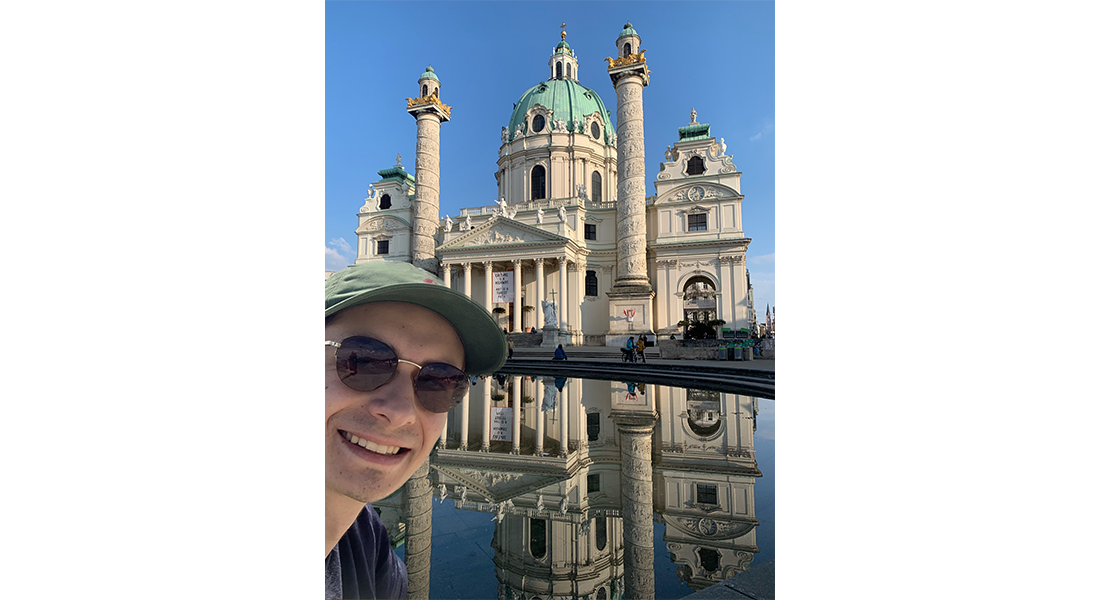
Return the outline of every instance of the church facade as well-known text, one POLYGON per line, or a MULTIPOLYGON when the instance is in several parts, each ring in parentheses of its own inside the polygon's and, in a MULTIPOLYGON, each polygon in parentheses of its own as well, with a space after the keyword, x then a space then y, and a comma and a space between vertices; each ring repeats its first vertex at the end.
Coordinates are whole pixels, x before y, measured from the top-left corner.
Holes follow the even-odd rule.
POLYGON ((446 284, 470 296, 498 316, 501 326, 513 333, 535 329, 544 333, 544 344, 621 346, 628 336, 680 334, 683 321, 722 319, 727 330, 755 329, 756 321, 746 263, 747 238, 742 226, 740 172, 693 108, 689 122, 674 132, 650 132, 671 137, 654 182, 656 195, 646 197, 642 94, 650 79, 640 36, 628 22, 616 39, 616 58, 607 57, 607 73, 616 87, 615 120, 599 94, 579 83, 579 62, 564 33, 549 60, 549 77, 524 91, 502 130, 495 175, 499 199, 495 205, 463 208, 456 217, 439 218, 439 129, 450 117, 450 108, 441 101, 442 82, 430 66, 419 78, 416 97, 407 98, 407 110, 417 121, 415 176, 400 163, 380 172, 358 214, 356 263, 387 260, 411 262, 438 274, 446 284))

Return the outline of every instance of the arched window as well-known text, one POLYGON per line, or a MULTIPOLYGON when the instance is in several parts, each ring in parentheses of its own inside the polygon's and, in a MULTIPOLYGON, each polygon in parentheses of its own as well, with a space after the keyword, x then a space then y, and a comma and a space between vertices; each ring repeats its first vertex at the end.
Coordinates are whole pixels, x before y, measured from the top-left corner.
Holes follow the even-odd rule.
POLYGON ((696 156, 689 159, 687 166, 687 175, 699 175, 705 173, 704 162, 701 157, 696 156))
POLYGON ((625 43, 627 44, 624 44, 624 56, 631 54, 631 47, 629 43, 625 43))
POLYGON ((530 522, 530 547, 532 556, 536 558, 541 558, 545 557, 547 548, 547 521, 544 519, 532 519, 530 522))
POLYGON ((387 194, 383 194, 381 198, 380 205, 380 209, 387 209, 391 208, 391 197, 387 194))
POLYGON ((597 550, 602 551, 606 549, 607 541, 607 517, 599 518, 599 517, 595 519, 596 523, 596 536, 597 550))
POLYGON ((546 173, 545 168, 541 165, 537 165, 532 169, 531 176, 531 200, 546 199, 546 173))
POLYGON ((535 116, 532 120, 532 131, 536 133, 541 132, 545 125, 545 119, 543 115, 540 114, 535 116))
POLYGON ((556 63, 556 79, 561 79, 562 77, 562 64, 560 61, 556 63))
POLYGON ((567 62, 566 67, 566 75, 567 79, 572 77, 571 70, 571 64, 567 62))
POLYGON ((428 95, 428 88, 426 84, 425 83, 422 87, 422 97, 427 97, 428 95))
POLYGON ((592 174, 591 189, 590 195, 593 202, 602 202, 602 178, 598 172, 594 171, 592 174))
POLYGON ((598 296, 598 281, 596 273, 594 270, 587 270, 585 280, 585 296, 598 296))

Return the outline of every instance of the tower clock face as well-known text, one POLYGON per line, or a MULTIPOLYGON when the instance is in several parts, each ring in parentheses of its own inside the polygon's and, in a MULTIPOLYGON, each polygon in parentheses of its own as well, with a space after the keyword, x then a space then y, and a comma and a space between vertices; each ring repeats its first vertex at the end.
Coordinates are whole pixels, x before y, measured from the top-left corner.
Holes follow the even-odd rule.
POLYGON ((697 201, 703 198, 704 192, 703 188, 696 186, 690 189, 688 193, 688 198, 693 201, 697 201))

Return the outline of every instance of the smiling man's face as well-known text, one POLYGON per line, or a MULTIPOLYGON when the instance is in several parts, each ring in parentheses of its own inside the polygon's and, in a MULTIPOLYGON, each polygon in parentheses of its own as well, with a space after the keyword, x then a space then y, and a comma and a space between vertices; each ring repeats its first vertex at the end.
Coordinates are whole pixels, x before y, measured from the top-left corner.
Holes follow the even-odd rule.
MULTIPOLYGON (((325 385, 326 403, 325 433, 326 445, 326 491, 367 504, 387 497, 405 483, 428 456, 446 424, 446 414, 428 412, 416 400, 414 383, 417 367, 399 362, 396 376, 386 384, 370 392, 356 391, 343 384, 338 376, 332 347, 326 347, 325 385), (348 434, 366 440, 366 446, 348 440, 348 434)), ((464 368, 464 350, 457 333, 450 323, 433 311, 408 303, 383 302, 360 305, 337 313, 326 326, 326 340, 339 341, 355 335, 376 338, 392 347, 398 357, 422 365, 438 361, 464 368)))

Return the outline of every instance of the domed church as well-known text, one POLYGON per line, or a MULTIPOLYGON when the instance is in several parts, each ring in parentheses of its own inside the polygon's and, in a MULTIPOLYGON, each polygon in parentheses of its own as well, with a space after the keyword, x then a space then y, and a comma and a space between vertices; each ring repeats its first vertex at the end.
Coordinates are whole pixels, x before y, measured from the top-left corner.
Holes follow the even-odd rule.
POLYGON ((463 208, 455 218, 439 219, 439 146, 441 125, 450 120, 450 107, 442 101, 443 81, 430 66, 419 77, 416 96, 407 98, 407 111, 417 122, 415 175, 400 163, 379 172, 358 215, 356 263, 386 260, 410 262, 440 275, 445 284, 468 295, 496 314, 509 332, 542 331, 544 346, 595 345, 621 346, 628 336, 679 334, 681 321, 724 319, 723 332, 756 327, 746 261, 749 239, 742 230, 740 172, 692 108, 689 122, 674 132, 649 132, 670 138, 655 180, 656 196, 646 197, 643 90, 651 80, 640 35, 628 22, 615 38, 615 56, 604 59, 616 93, 614 118, 601 96, 580 82, 580 63, 564 32, 548 62, 548 77, 522 93, 502 130, 496 173, 499 199, 493 205, 463 208))

